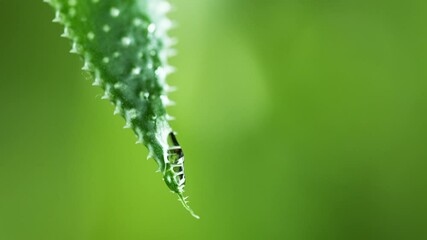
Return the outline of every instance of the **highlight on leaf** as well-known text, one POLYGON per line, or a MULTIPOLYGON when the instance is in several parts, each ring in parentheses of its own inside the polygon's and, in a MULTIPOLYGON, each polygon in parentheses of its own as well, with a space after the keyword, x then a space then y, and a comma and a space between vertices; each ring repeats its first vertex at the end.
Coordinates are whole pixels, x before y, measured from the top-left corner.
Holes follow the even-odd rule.
POLYGON ((131 128, 136 135, 138 144, 144 144, 149 150, 149 158, 153 158, 157 162, 164 181, 171 191, 177 194, 184 207, 195 217, 199 218, 189 206, 184 193, 185 182, 184 163, 184 154, 169 123, 174 118, 168 115, 165 108, 175 104, 168 98, 167 94, 175 89, 167 84, 166 77, 175 70, 168 63, 168 58, 174 54, 172 47, 176 41, 168 36, 167 32, 173 25, 166 15, 172 7, 166 0, 43 0, 52 6, 56 11, 53 21, 64 25, 64 31, 61 36, 71 40, 71 53, 78 54, 84 60, 82 70, 88 72, 93 78, 93 85, 101 87, 104 91, 103 99, 109 100, 115 107, 114 114, 122 116, 125 120, 125 128, 131 128))

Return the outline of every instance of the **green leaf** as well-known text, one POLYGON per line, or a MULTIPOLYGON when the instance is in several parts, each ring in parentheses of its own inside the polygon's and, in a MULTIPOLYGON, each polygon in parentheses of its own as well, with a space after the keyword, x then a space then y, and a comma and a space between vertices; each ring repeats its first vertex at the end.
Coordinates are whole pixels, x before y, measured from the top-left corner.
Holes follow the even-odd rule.
POLYGON ((168 56, 174 53, 171 47, 175 42, 166 33, 174 24, 165 16, 170 9, 169 2, 161 0, 46 0, 56 11, 54 22, 60 22, 64 27, 64 32, 61 36, 68 38, 72 41, 71 53, 75 53, 81 56, 84 61, 83 70, 88 72, 94 79, 93 85, 100 86, 106 92, 102 98, 111 101, 116 107, 114 114, 119 114, 125 118, 126 122, 125 128, 131 128, 135 133, 138 139, 137 143, 143 143, 149 150, 149 156, 155 159, 166 184, 177 195, 184 206, 194 217, 198 218, 189 206, 183 194, 185 185, 184 164, 184 155, 172 129, 168 122, 171 118, 167 113, 165 107, 173 104, 166 94, 174 89, 166 83, 166 76, 174 70, 167 62, 168 56))

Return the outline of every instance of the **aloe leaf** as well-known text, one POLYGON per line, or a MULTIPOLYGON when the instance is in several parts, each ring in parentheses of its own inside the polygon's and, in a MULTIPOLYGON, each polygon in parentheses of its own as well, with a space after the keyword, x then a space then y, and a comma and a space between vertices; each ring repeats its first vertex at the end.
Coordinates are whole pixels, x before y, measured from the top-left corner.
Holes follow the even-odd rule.
POLYGON ((70 52, 80 55, 84 62, 82 69, 90 74, 94 79, 93 85, 101 87, 105 92, 102 98, 111 101, 115 106, 114 114, 119 114, 124 117, 126 123, 125 128, 131 128, 138 138, 137 142, 145 145, 149 150, 149 158, 153 158, 157 163, 167 186, 178 196, 183 205, 194 217, 199 218, 189 206, 184 195, 185 180, 184 169, 184 154, 169 123, 172 118, 167 114, 165 107, 175 104, 168 98, 167 94, 174 89, 166 83, 166 76, 174 71, 166 59, 173 54, 172 46, 175 41, 166 34, 173 24, 166 16, 171 7, 166 0, 44 0, 56 10, 54 21, 64 25, 64 32, 61 36, 70 39, 72 46, 70 52))

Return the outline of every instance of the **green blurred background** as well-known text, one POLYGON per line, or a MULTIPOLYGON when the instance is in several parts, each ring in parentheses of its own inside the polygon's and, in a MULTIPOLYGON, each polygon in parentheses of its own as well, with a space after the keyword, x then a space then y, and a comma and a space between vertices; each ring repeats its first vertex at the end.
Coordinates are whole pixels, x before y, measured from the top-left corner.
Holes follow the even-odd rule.
POLYGON ((135 143, 135 138, 130 130, 123 130, 124 120, 113 116, 113 106, 100 100, 101 90, 90 86, 80 70, 83 62, 69 53, 70 42, 60 38, 62 27, 52 23, 53 11, 40 0, 22 1, 0 0, 0 84, 0 240, 31 239, 91 240, 176 239, 427 239, 426 174, 427 144, 427 67, 427 1, 266 0, 172 0, 176 10, 170 15, 180 26, 171 33, 179 39, 178 54, 172 61, 179 71, 168 80, 180 89, 172 97, 178 104, 169 111, 178 119, 171 124, 178 132, 186 154, 187 192, 193 207, 202 220, 192 218, 169 191, 156 170, 154 161, 146 161, 147 149, 135 143))

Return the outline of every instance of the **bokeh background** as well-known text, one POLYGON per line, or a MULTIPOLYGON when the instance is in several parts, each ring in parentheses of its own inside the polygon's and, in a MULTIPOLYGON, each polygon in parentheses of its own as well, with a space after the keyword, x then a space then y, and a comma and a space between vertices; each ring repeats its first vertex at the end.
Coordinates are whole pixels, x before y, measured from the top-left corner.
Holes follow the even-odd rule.
POLYGON ((192 206, 202 219, 197 221, 187 213, 163 182, 154 161, 146 161, 147 149, 135 143, 133 132, 121 129, 125 120, 113 115, 113 105, 100 100, 101 90, 93 87, 80 70, 82 63, 78 57, 69 54, 70 42, 59 37, 63 28, 52 23, 53 11, 40 0, 22 1, 0 0, 0 240, 41 239, 82 240, 187 239, 427 239, 426 175, 427 145, 427 26, 427 4, 425 0, 392 1, 370 0, 349 1, 337 0, 172 0, 176 10, 170 16, 180 24, 171 34, 179 38, 178 55, 171 61, 179 70, 168 80, 180 89, 172 97, 178 104, 170 110, 177 120, 173 122, 186 154, 187 191, 192 206))

